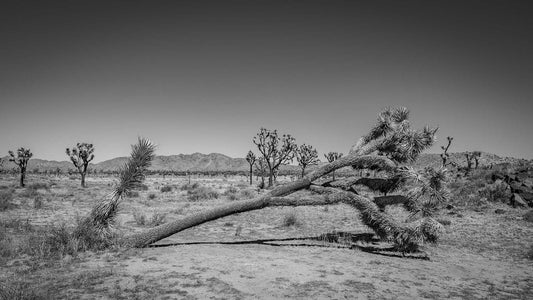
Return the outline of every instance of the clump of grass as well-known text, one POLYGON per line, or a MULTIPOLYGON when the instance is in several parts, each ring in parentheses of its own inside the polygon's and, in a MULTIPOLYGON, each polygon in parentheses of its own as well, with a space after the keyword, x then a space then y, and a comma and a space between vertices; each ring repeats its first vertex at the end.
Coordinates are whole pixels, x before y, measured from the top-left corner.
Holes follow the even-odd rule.
POLYGON ((191 189, 187 191, 189 201, 209 200, 214 199, 218 199, 219 195, 220 194, 211 188, 202 186, 198 186, 197 188, 191 189))
POLYGON ((292 212, 285 215, 283 221, 283 226, 287 227, 299 225, 300 223, 295 213, 293 212, 292 212))
POLYGON ((144 191, 150 190, 149 189, 148 185, 144 184, 139 184, 137 188, 137 190, 144 191))
POLYGON ((136 224, 142 226, 146 225, 147 221, 146 216, 145 214, 139 211, 135 211, 133 214, 134 219, 136 224))
POLYGON ((183 184, 180 188, 180 190, 185 191, 193 190, 199 188, 200 186, 201 185, 197 182, 190 184, 183 184))
POLYGON ((166 186, 161 187, 160 191, 164 193, 171 192, 173 189, 173 187, 169 185, 164 185, 166 186))
POLYGON ((8 282, 8 283, 0 285, 0 299, 5 300, 3 299, 24 300, 33 300, 48 299, 52 298, 48 290, 36 290, 29 287, 28 283, 18 282, 8 282))
POLYGON ((136 210, 133 214, 134 219, 137 225, 142 226, 147 226, 154 227, 165 223, 166 215, 167 214, 159 213, 155 213, 148 219, 146 215, 142 212, 136 210))
POLYGON ((153 200, 156 198, 156 194, 155 193, 151 193, 149 194, 148 195, 148 199, 153 200))
POLYGON ((13 196, 14 190, 10 189, 11 190, 0 190, 0 211, 4 211, 13 207, 15 206, 10 202, 13 200, 13 196))
POLYGON ((50 190, 50 185, 48 183, 40 182, 35 182, 37 183, 33 183, 27 186, 27 189, 31 189, 35 190, 42 189, 46 190, 50 190))
POLYGON ((249 199, 255 197, 255 192, 253 190, 247 189, 245 189, 240 191, 240 197, 245 199, 249 199))
POLYGON ((42 196, 38 196, 33 199, 33 207, 36 209, 41 209, 43 207, 43 203, 42 196))
POLYGON ((447 219, 438 219, 437 221, 441 224, 445 226, 447 226, 451 225, 451 221, 447 219))
POLYGON ((159 213, 154 213, 151 218, 148 224, 148 225, 153 227, 158 226, 165 223, 166 215, 167 214, 159 213))
POLYGON ((230 186, 223 194, 226 196, 228 200, 238 200, 239 198, 238 194, 238 190, 236 187, 232 186, 230 186))
POLYGON ((127 193, 126 191, 126 196, 130 198, 138 198, 140 195, 141 194, 137 191, 128 191, 127 193))

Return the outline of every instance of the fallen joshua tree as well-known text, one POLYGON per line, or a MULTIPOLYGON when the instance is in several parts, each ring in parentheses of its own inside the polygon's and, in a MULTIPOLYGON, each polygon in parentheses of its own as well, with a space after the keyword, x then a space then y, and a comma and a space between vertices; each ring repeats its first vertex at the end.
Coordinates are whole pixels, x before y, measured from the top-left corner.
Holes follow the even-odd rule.
MULTIPOLYGON (((128 235, 121 238, 121 243, 133 247, 144 247, 189 228, 227 216, 274 206, 306 206, 345 203, 356 209, 363 223, 373 230, 380 239, 392 243, 396 249, 403 252, 414 251, 424 242, 436 242, 443 226, 431 217, 437 206, 447 198, 442 183, 445 178, 445 169, 417 171, 404 165, 416 159, 420 153, 434 143, 437 129, 426 127, 420 130, 411 129, 408 110, 404 108, 383 110, 378 116, 378 123, 352 147, 349 154, 318 168, 296 181, 277 186, 263 195, 250 199, 232 202, 225 205, 207 209, 141 232, 128 235), (386 174, 396 184, 402 184, 409 191, 404 195, 393 195, 373 198, 359 195, 354 187, 357 177, 319 183, 322 177, 336 170, 348 166, 357 169, 365 169, 376 170, 386 174), (402 203, 410 213, 406 222, 399 222, 380 209, 387 205, 402 203), (292 194, 305 189, 315 193, 315 197, 287 197, 292 194)), ((120 172, 120 179, 112 194, 98 203, 78 227, 78 231, 92 231, 96 236, 110 239, 113 235, 113 222, 118 211, 119 205, 126 193, 140 184, 149 165, 154 156, 154 147, 147 139, 139 139, 139 143, 133 146, 131 157, 120 172)))

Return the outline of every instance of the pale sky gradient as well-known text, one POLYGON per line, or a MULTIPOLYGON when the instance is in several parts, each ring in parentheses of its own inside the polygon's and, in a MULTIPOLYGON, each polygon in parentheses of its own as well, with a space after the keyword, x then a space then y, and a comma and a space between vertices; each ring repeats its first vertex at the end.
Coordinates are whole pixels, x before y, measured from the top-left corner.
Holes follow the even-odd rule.
POLYGON ((529 1, 286 1, 181 1, 134 4, 129 2, 95 1, 1 1, 0 9, 0 157, 21 146, 30 147, 36 158, 67 161, 64 149, 82 141, 96 144, 95 162, 129 154, 130 146, 139 135, 152 139, 158 146, 158 155, 219 152, 234 157, 242 157, 255 146, 250 142, 261 126, 292 134, 299 142, 314 145, 322 153, 330 151, 345 152, 373 124, 377 113, 386 106, 405 106, 410 109, 413 123, 418 127, 428 124, 440 127, 437 145, 428 152, 438 152, 449 134, 455 138, 450 151, 481 150, 505 156, 533 159, 533 21, 529 1))

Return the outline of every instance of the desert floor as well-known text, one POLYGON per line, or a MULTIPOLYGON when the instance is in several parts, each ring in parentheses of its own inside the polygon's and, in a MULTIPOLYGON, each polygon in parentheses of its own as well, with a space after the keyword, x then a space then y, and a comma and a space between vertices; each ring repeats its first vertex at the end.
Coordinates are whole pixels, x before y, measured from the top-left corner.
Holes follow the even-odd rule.
MULTIPOLYGON (((533 243, 533 224, 521 219, 526 210, 512 208, 502 204, 476 209, 456 209, 454 215, 443 209, 438 219, 450 221, 439 244, 422 247, 429 260, 385 256, 348 248, 325 242, 301 242, 299 246, 288 242, 279 242, 274 245, 256 243, 242 244, 219 244, 225 242, 308 237, 336 231, 360 233, 369 232, 368 228, 360 223, 357 212, 345 205, 294 208, 280 207, 233 215, 186 230, 159 242, 158 245, 179 244, 141 249, 114 249, 98 252, 86 252, 53 260, 44 260, 22 255, 0 261, 0 287, 19 285, 53 299, 338 299, 531 299, 533 292, 533 261, 527 257, 533 243), (296 222, 292 225, 284 224, 290 215, 296 222), (496 214, 494 209, 502 209, 504 213, 496 214), (208 242, 199 245, 192 242, 208 242)), ((36 227, 61 224, 72 225, 78 216, 84 216, 96 202, 111 191, 114 178, 88 178, 88 188, 79 188, 79 179, 72 177, 50 177, 30 175, 26 182, 46 182, 50 187, 29 195, 23 188, 16 188, 17 178, 4 175, 0 180, 0 185, 14 189, 13 207, 0 212, 0 221, 5 224, 24 221, 36 227), (32 197, 42 199, 42 204, 37 209, 32 197)), ((187 177, 147 177, 147 189, 122 201, 117 227, 123 233, 144 230, 152 225, 140 225, 138 219, 144 215, 148 224, 154 214, 162 214, 167 222, 204 209, 232 201, 226 191, 232 187, 237 190, 233 198, 258 194, 257 188, 247 186, 245 177, 234 176, 226 178, 192 177, 191 181, 216 190, 220 195, 219 199, 191 201, 180 187, 187 182, 187 177), (172 186, 171 192, 161 192, 161 186, 172 186)), ((402 217, 401 208, 387 208, 391 216, 402 217)))

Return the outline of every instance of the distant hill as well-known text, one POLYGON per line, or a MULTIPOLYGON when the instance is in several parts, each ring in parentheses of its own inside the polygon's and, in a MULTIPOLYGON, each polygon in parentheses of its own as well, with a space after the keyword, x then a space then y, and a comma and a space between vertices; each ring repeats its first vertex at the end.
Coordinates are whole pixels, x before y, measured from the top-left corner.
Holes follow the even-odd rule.
MULTIPOLYGON (((244 158, 234 158, 218 153, 203 154, 200 153, 184 154, 164 156, 156 156, 149 170, 168 171, 245 171, 249 170, 249 166, 247 162, 244 158)), ((51 161, 39 159, 31 159, 28 164, 28 170, 31 171, 37 168, 41 171, 54 171, 58 168, 64 172, 75 169, 70 161, 51 161)), ((95 164, 90 165, 90 169, 101 171, 111 171, 116 170, 126 162, 127 157, 118 157, 95 164)), ((507 163, 515 164, 523 160, 507 157, 500 157, 493 154, 483 152, 479 164, 484 165, 507 163)), ((438 167, 441 163, 441 159, 439 154, 421 154, 419 158, 413 165, 417 168, 428 166, 438 167)), ((450 153, 450 160, 455 162, 462 166, 466 166, 466 159, 463 151, 459 153, 450 153)), ((18 167, 13 163, 8 161, 7 155, 4 159, 3 169, 10 169, 18 167)), ((298 166, 290 165, 288 166, 283 166, 282 170, 297 170, 298 166)))

